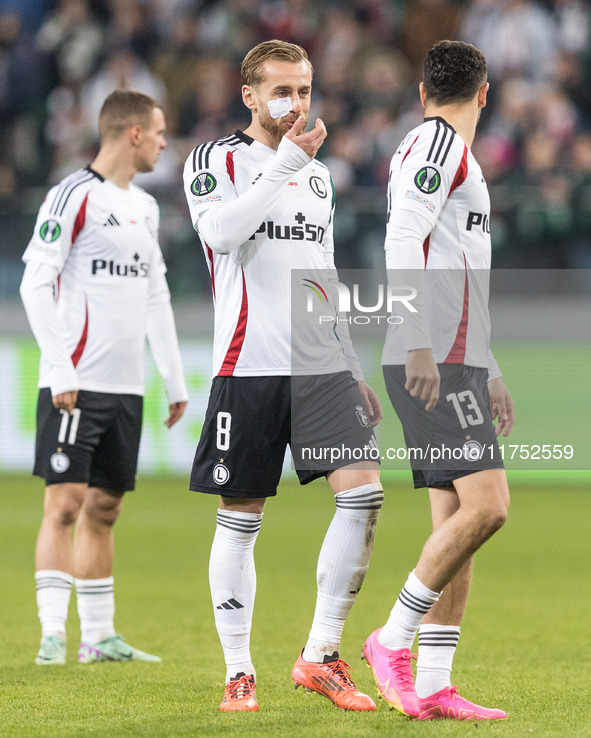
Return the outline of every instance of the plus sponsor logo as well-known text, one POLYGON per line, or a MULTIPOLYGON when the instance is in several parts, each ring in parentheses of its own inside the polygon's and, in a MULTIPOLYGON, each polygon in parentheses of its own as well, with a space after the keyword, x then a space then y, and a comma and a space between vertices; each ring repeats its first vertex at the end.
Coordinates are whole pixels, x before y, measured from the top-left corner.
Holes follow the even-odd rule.
POLYGON ((93 259, 91 265, 91 275, 109 275, 118 277, 141 278, 147 278, 149 275, 149 263, 140 261, 140 255, 136 252, 133 257, 134 263, 127 264, 119 263, 114 260, 100 259, 93 259))
POLYGON ((294 218, 296 225, 288 225, 276 224, 273 220, 264 221, 255 233, 250 239, 254 239, 257 234, 265 234, 268 239, 273 240, 286 240, 316 242, 322 243, 325 230, 322 226, 306 222, 306 217, 299 211, 294 218))
POLYGON ((480 229, 485 233, 490 233, 490 223, 489 216, 485 213, 480 213, 469 211, 466 226, 466 231, 471 231, 475 228, 480 229))

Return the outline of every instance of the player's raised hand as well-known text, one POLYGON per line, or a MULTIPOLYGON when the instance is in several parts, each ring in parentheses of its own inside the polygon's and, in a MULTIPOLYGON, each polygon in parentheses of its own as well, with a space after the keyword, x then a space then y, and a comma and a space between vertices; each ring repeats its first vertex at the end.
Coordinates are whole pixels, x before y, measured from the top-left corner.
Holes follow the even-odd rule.
POLYGON ((313 129, 305 133, 301 133, 305 125, 305 117, 301 114, 291 128, 284 136, 303 149, 306 154, 313 159, 326 137, 327 133, 325 126, 322 120, 317 118, 313 129))
POLYGON ((426 402, 425 411, 432 411, 435 407, 439 398, 440 382, 440 374, 437 366, 433 358, 431 349, 418 349, 409 351, 406 363, 406 378, 405 389, 410 392, 411 397, 416 397, 426 402))

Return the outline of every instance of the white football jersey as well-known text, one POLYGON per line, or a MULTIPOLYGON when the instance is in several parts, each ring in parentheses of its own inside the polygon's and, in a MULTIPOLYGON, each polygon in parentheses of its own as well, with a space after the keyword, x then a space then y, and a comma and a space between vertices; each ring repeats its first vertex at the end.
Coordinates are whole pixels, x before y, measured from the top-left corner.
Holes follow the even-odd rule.
MULTIPOLYGON (((59 275, 55 287, 57 321, 79 381, 79 389, 115 393, 144 394, 144 353, 147 330, 147 314, 149 297, 156 284, 161 288, 165 268, 158 241, 159 209, 153 197, 132 184, 125 191, 89 168, 75 172, 50 190, 39 212, 33 236, 23 256, 25 262, 40 262, 56 268, 59 275)), ((50 365, 42 351, 40 368, 39 387, 50 386, 50 365)))
MULTIPOLYGON (((298 349, 295 361, 292 350, 292 270, 307 270, 305 274, 312 283, 322 283, 327 294, 326 283, 337 278, 334 272, 332 222, 334 207, 334 192, 329 172, 321 162, 310 160, 292 141, 284 140, 279 148, 296 162, 283 170, 279 153, 237 130, 233 135, 195 147, 185 164, 184 185, 192 221, 200 237, 210 273, 215 312, 213 374, 221 376, 289 375, 293 373, 325 374, 351 368, 355 362, 346 360, 348 334, 340 341, 333 325, 319 324, 317 319, 307 321, 311 331, 296 331, 308 344, 298 349), (219 208, 225 219, 221 225, 222 237, 208 236, 204 226, 205 214, 219 208), (244 233, 231 248, 223 246, 234 233, 244 233), (236 204, 230 217, 225 215, 224 205, 236 204), (271 169, 278 184, 264 180, 271 169), (248 199, 236 202, 246 194, 248 199)), ((294 281, 295 296, 304 306, 309 293, 303 274, 294 281)))
MULTIPOLYGON (((433 356, 437 363, 455 363, 487 368, 494 373, 496 365, 489 352, 490 322, 488 307, 491 256, 489 195, 481 169, 467 145, 449 124, 441 118, 427 118, 407 135, 392 158, 388 189, 388 220, 386 242, 386 258, 389 275, 396 279, 399 270, 423 270, 425 311, 433 356)), ((409 346, 402 340, 403 328, 392 323, 388 328, 382 364, 405 364, 409 346)))

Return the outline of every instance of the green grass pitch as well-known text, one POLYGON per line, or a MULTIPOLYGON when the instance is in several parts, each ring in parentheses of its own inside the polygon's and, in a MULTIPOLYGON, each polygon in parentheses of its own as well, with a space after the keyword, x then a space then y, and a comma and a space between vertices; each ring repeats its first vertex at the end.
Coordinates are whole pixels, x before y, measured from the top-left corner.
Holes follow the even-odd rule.
MULTIPOLYGON (((316 558, 335 503, 323 481, 302 489, 288 479, 267 506, 256 549, 258 588, 251 649, 258 671, 259 714, 220 714, 217 708, 222 696, 224 671, 221 651, 214 628, 207 577, 208 555, 214 528, 216 500, 186 491, 186 478, 140 478, 137 491, 127 497, 116 530, 116 627, 132 644, 163 656, 163 664, 100 664, 86 667, 75 662, 79 633, 73 596, 70 610, 68 666, 45 668, 33 665, 39 637, 33 581, 33 550, 42 507, 42 482, 29 477, 0 477, 1 642, 0 655, 0 735, 5 736, 257 736, 500 736, 591 736, 589 615, 591 611, 590 538, 591 501, 587 479, 571 475, 523 475, 511 474, 512 500, 509 522, 477 555, 472 590, 454 669, 454 680, 469 699, 506 709, 510 719, 501 723, 414 723, 391 711, 379 700, 377 713, 357 714, 338 711, 326 699, 294 690, 289 671, 306 638, 314 607, 316 558)), ((341 655, 357 670, 353 675, 359 687, 376 696, 371 673, 360 660, 361 645, 369 632, 383 623, 409 570, 413 567, 430 526, 426 495, 409 491, 408 474, 385 475, 386 496, 370 571, 346 626, 341 655)))

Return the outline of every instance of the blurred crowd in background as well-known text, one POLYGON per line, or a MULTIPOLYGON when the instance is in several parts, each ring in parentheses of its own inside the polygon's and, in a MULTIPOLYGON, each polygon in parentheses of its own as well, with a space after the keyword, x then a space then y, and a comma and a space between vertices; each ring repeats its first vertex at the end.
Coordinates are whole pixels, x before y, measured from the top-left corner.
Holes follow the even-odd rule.
POLYGON ((332 172, 338 195, 335 231, 337 267, 381 267, 389 160, 406 132, 423 119, 418 94, 424 52, 441 38, 463 39, 486 53, 491 88, 473 148, 491 191, 492 209, 493 266, 500 268, 591 268, 591 6, 583 0, 0 0, 0 227, 2 235, 0 295, 15 290, 23 270, 19 259, 30 237, 36 212, 48 187, 92 160, 98 145, 97 114, 106 95, 117 86, 131 87, 152 95, 165 106, 169 145, 154 173, 135 180, 158 198, 162 210, 161 237, 173 293, 188 295, 209 291, 202 255, 188 217, 181 176, 184 160, 195 145, 247 126, 250 119, 241 101, 239 68, 246 51, 262 40, 278 38, 304 45, 315 67, 312 118, 322 117, 330 133, 319 154, 332 172))

